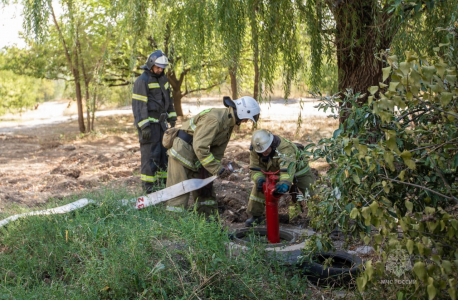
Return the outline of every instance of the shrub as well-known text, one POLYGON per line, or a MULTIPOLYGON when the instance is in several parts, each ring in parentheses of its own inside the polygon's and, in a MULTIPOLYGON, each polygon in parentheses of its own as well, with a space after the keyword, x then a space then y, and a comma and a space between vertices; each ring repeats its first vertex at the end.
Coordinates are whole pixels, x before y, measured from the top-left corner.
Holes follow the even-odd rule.
MULTIPOLYGON (((329 232, 337 226, 349 234, 361 237, 366 244, 373 245, 379 258, 365 262, 365 270, 357 280, 358 291, 362 292, 370 288, 377 293, 390 287, 379 285, 380 281, 396 275, 416 283, 408 286, 398 285, 396 289, 398 299, 404 299, 408 294, 432 299, 441 294, 456 300, 458 267, 458 222, 457 218, 458 190, 457 172, 458 162, 458 90, 455 64, 440 57, 428 58, 406 53, 405 61, 399 61, 396 56, 386 56, 387 67, 383 69, 383 81, 377 86, 370 87, 368 101, 363 104, 364 95, 354 94, 349 89, 342 98, 326 96, 320 105, 322 109, 337 111, 339 116, 346 116, 345 120, 331 138, 320 140, 313 159, 324 158, 332 166, 324 179, 329 185, 321 188, 318 198, 312 198, 316 205, 309 205, 309 213, 312 218, 311 224, 321 230, 329 232), (394 259, 401 259, 393 265, 394 259)), ((325 240, 316 242, 326 246, 325 240)))

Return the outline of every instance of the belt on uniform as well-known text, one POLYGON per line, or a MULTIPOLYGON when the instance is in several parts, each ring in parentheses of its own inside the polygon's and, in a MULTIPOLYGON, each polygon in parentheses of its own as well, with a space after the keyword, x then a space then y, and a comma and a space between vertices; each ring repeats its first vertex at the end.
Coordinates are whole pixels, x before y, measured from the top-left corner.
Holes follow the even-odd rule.
POLYGON ((193 136, 189 134, 182 130, 179 130, 177 136, 187 143, 191 145, 192 145, 193 137, 193 136))

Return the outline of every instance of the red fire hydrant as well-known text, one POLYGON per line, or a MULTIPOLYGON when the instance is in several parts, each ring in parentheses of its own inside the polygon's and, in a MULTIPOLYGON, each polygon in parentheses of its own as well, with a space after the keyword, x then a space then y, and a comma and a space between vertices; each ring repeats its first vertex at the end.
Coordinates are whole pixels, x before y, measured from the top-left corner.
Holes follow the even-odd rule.
POLYGON ((285 170, 279 170, 275 172, 267 172, 258 168, 250 168, 251 170, 256 171, 261 171, 266 177, 266 182, 263 183, 263 189, 265 197, 266 214, 267 232, 267 236, 269 243, 275 244, 280 242, 279 225, 278 208, 278 204, 281 194, 274 193, 276 183, 279 178, 280 177, 276 175, 281 171, 287 171, 285 170))

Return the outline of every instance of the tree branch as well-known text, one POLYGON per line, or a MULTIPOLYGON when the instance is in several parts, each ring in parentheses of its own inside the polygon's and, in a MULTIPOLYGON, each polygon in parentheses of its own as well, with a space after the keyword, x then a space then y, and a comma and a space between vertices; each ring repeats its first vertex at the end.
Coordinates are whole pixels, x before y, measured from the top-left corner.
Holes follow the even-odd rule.
POLYGON ((416 187, 421 189, 426 190, 432 193, 436 194, 449 200, 453 200, 456 204, 458 204, 458 200, 456 197, 452 196, 450 197, 443 194, 430 189, 423 186, 418 185, 406 182, 393 179, 380 175, 378 176, 382 178, 383 179, 389 180, 393 182, 394 182, 411 186, 416 187))
POLYGON ((193 92, 208 90, 222 84, 227 80, 225 78, 224 80, 220 81, 222 82, 216 83, 210 86, 205 88, 201 88, 192 90, 186 90, 182 95, 183 97, 193 92))
POLYGON ((124 86, 130 85, 132 83, 128 81, 126 81, 126 82, 118 84, 109 84, 108 87, 124 86))
POLYGON ((433 104, 429 102, 424 101, 417 97, 414 98, 418 100, 421 102, 426 105, 429 105, 439 111, 450 115, 456 117, 454 118, 458 118, 458 115, 447 111, 445 111, 441 109, 433 104))

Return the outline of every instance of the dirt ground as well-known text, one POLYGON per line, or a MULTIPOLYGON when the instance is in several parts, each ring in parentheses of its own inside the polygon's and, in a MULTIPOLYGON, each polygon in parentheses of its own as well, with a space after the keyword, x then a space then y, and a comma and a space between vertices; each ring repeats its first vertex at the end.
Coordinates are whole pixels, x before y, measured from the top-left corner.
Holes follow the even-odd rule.
MULTIPOLYGON (((60 199, 73 194, 80 194, 91 189, 98 189, 105 186, 122 187, 141 192, 140 169, 140 156, 138 138, 133 126, 133 117, 131 111, 127 109, 123 112, 119 112, 115 115, 97 117, 95 133, 83 135, 79 134, 77 122, 73 119, 51 123, 41 122, 27 126, 14 126, 0 122, 0 198, 0 219, 12 211, 18 211, 18 207, 36 209, 51 199, 60 199)), ((249 154, 248 149, 252 131, 250 125, 235 132, 228 146, 223 163, 231 161, 239 172, 232 174, 228 180, 216 180, 214 184, 221 215, 227 223, 242 223, 248 218, 245 212, 250 191, 253 185, 248 174, 249 154)), ((296 130, 296 118, 277 121, 269 115, 259 126, 271 130, 294 141, 306 143, 307 138, 315 141, 331 134, 337 123, 322 116, 310 116, 308 122, 304 122, 300 130, 296 130)), ((288 223, 287 210, 289 199, 280 200, 280 219, 282 223, 288 223)), ((189 102, 182 106, 190 114, 206 108, 189 102)), ((316 162, 311 165, 319 173, 324 173, 327 167, 325 163, 316 162)), ((304 213, 291 222, 305 227, 307 221, 304 213)))

